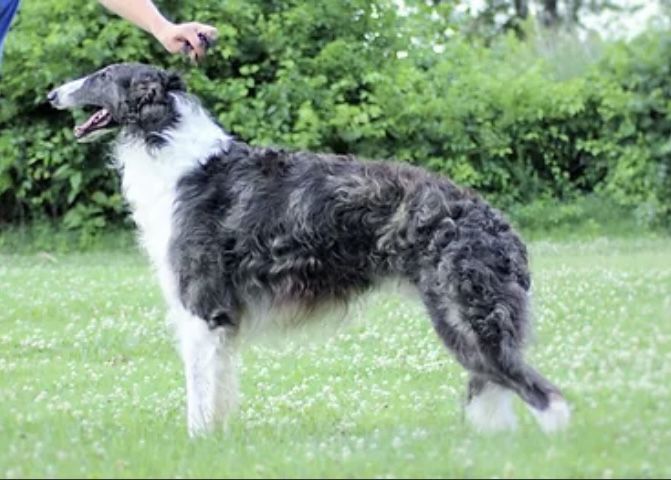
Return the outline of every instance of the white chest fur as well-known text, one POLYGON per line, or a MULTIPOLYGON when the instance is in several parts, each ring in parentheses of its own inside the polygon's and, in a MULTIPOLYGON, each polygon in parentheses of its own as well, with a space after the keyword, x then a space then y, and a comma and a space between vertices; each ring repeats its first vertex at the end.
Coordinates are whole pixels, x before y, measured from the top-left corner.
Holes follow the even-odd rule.
POLYGON ((143 142, 133 142, 120 145, 117 150, 118 158, 123 159, 123 175, 122 186, 125 197, 131 208, 133 218, 139 229, 143 246, 156 266, 164 260, 171 232, 173 206, 176 194, 175 188, 180 175, 170 164, 170 160, 161 151, 153 154, 147 149, 143 142))
POLYGON ((120 139, 115 148, 115 157, 122 169, 122 186, 124 195, 131 208, 133 218, 139 229, 141 242, 157 271, 164 294, 169 303, 177 299, 168 260, 168 248, 172 234, 173 216, 177 184, 180 178, 209 157, 225 148, 231 138, 219 128, 199 105, 184 97, 176 96, 175 101, 180 118, 176 127, 162 134, 168 143, 159 148, 152 148, 140 139, 120 139))

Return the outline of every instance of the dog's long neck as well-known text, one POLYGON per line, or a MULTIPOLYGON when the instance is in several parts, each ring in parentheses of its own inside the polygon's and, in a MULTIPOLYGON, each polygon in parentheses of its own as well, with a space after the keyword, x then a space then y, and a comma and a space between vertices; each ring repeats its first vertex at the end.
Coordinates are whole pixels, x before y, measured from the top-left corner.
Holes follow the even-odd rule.
POLYGON ((197 101, 186 95, 174 93, 173 98, 176 120, 171 128, 155 134, 162 136, 162 145, 158 147, 151 145, 141 136, 122 133, 115 147, 115 158, 122 173, 122 184, 124 195, 131 207, 133 218, 140 230, 143 244, 155 264, 164 263, 171 232, 173 205, 175 200, 177 183, 184 174, 197 167, 212 155, 226 149, 231 139, 213 120, 197 101))

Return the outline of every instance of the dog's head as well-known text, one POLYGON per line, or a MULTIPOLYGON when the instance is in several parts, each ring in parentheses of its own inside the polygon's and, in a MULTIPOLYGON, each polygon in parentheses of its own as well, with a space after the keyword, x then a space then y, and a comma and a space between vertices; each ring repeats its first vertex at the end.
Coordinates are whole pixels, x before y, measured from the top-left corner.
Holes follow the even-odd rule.
POLYGON ((93 141, 107 132, 120 127, 130 127, 147 133, 159 131, 174 119, 173 103, 170 92, 185 91, 185 86, 179 76, 173 73, 149 65, 124 63, 111 65, 82 78, 67 83, 51 91, 47 97, 52 106, 59 109, 73 109, 78 108, 95 109, 94 113, 83 123, 75 127, 74 133, 78 141, 83 142, 93 141))

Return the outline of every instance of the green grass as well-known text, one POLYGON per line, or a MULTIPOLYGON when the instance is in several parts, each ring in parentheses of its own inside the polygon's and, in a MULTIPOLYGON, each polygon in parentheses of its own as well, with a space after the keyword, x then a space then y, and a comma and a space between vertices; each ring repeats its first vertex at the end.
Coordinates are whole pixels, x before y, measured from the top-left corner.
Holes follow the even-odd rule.
POLYGON ((243 352, 242 403, 225 433, 193 441, 185 434, 183 370, 163 322, 164 309, 159 291, 143 257, 131 250, 101 251, 78 254, 0 254, 0 477, 198 476, 456 477, 670 477, 671 469, 671 242, 668 238, 646 239, 534 242, 531 247, 534 278, 535 341, 528 353, 534 364, 564 389, 573 409, 573 421, 567 432, 551 437, 542 434, 519 401, 520 429, 513 435, 479 436, 464 424, 461 407, 466 376, 440 345, 419 305, 395 297, 378 295, 340 334, 306 345, 294 340, 284 346, 254 346, 243 352))

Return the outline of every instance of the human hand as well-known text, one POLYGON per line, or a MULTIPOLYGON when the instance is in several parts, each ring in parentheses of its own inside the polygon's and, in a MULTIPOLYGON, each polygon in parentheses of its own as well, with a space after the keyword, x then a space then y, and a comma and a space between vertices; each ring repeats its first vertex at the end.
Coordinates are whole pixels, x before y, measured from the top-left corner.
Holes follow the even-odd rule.
POLYGON ((217 36, 217 28, 196 22, 177 24, 167 22, 158 30, 154 34, 157 39, 170 53, 176 53, 181 51, 189 55, 192 61, 197 61, 203 58, 207 48, 213 43, 217 36))

